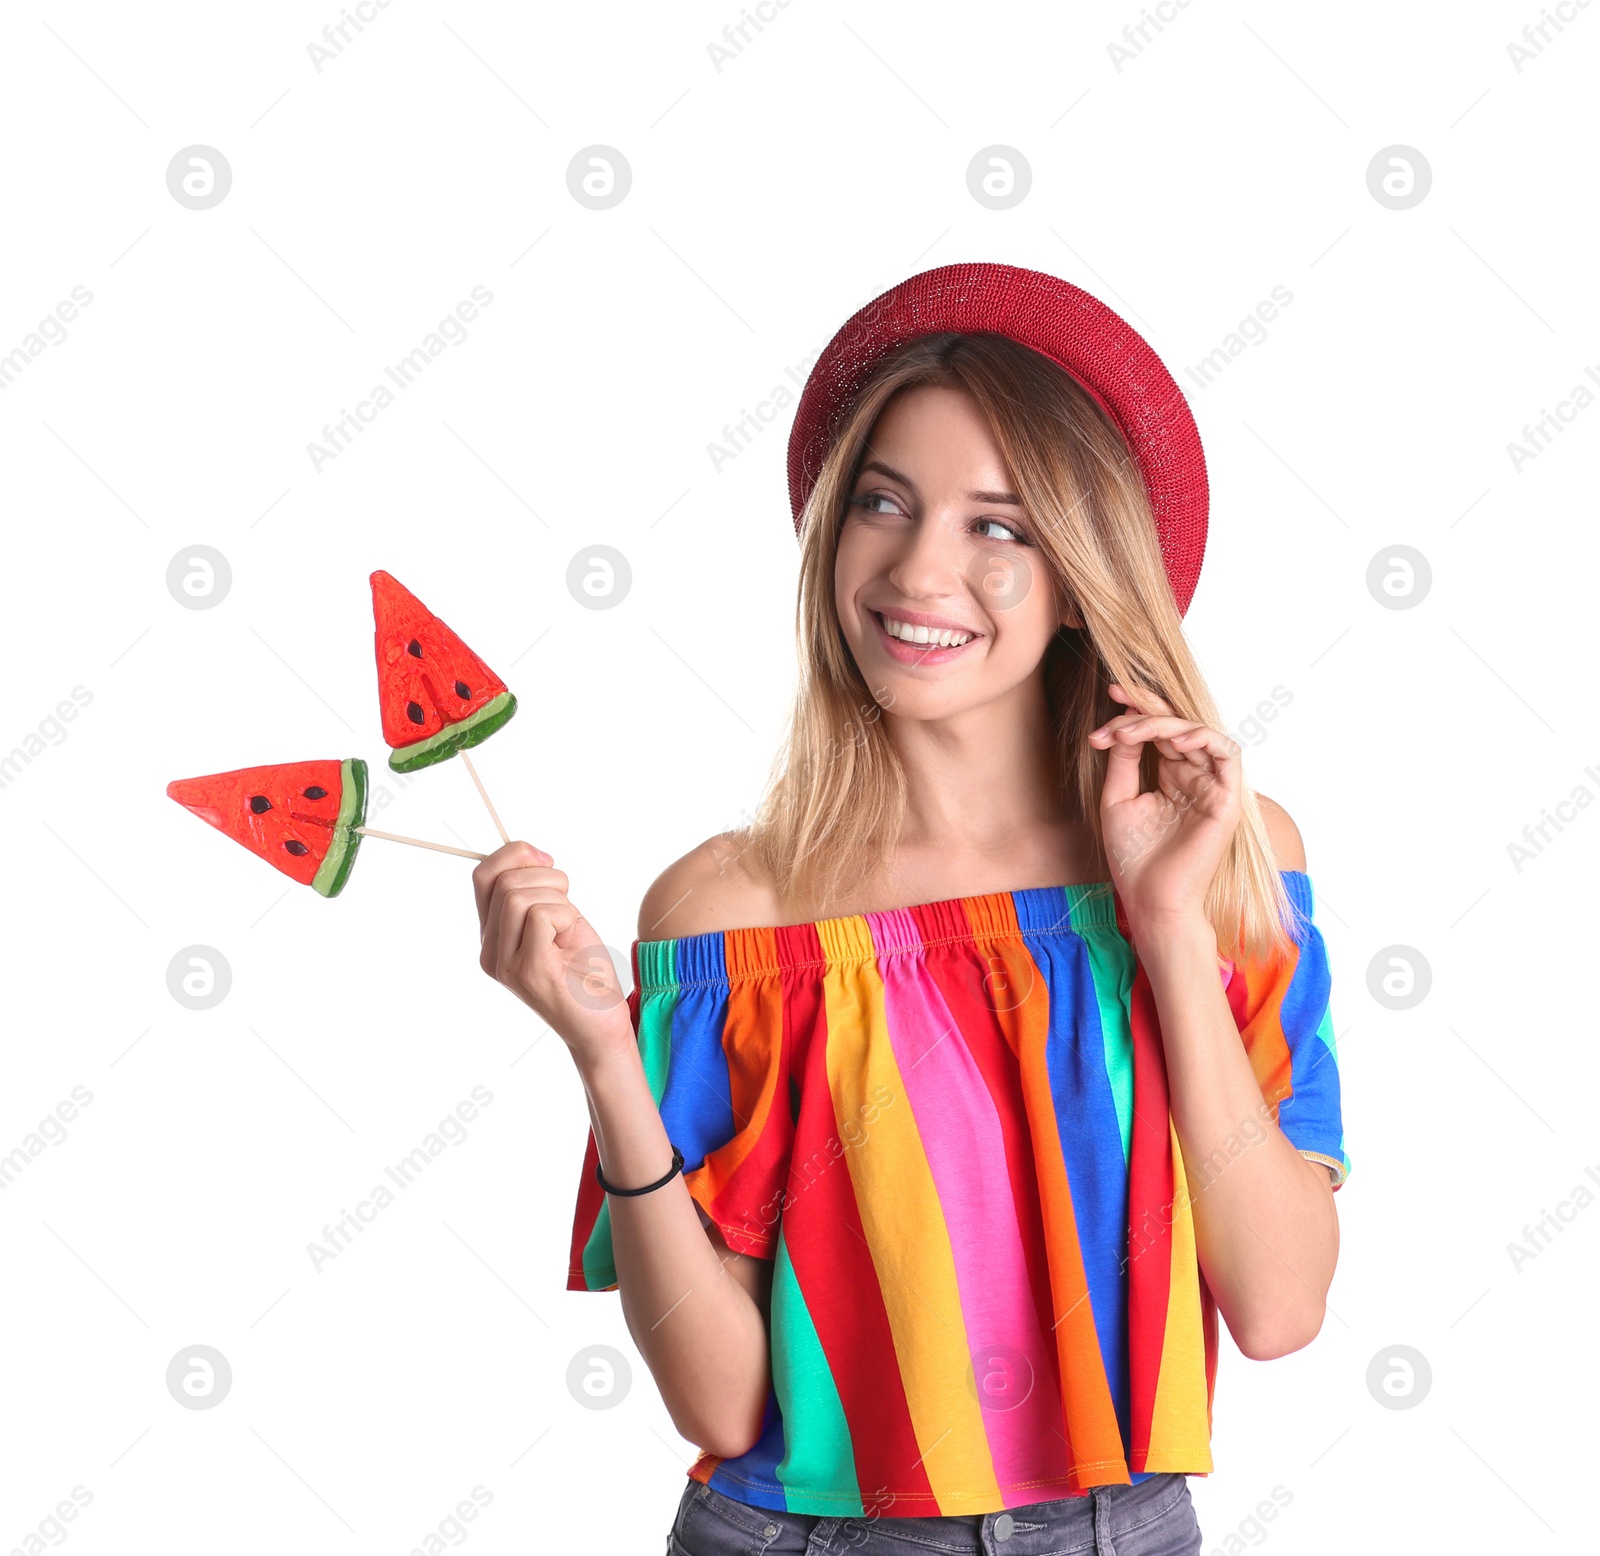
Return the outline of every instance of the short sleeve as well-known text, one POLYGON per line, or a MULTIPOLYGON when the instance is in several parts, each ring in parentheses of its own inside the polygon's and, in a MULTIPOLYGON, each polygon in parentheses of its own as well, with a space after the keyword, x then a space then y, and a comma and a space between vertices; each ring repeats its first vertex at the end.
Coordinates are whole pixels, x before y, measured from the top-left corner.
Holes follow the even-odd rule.
MULTIPOLYGON (((794 1135, 781 980, 774 970, 737 970, 731 979, 724 958, 722 933, 708 933, 675 940, 633 942, 634 989, 628 1003, 645 1073, 670 1141, 683 1153, 685 1185, 707 1219, 716 1224, 730 1250, 767 1259, 774 1258, 794 1135)), ((597 1145, 590 1127, 573 1221, 567 1290, 609 1291, 617 1287, 608 1198, 596 1179, 597 1145)))
POLYGON ((1352 1168, 1344 1148, 1339 1066, 1331 1014, 1331 977, 1324 938, 1314 919, 1314 896, 1308 874, 1298 871, 1282 871, 1281 875, 1292 909, 1289 925, 1294 944, 1288 953, 1256 961, 1222 963, 1225 991, 1266 1104, 1274 1108, 1276 1124, 1300 1154, 1329 1167, 1335 1190, 1343 1184, 1352 1168))

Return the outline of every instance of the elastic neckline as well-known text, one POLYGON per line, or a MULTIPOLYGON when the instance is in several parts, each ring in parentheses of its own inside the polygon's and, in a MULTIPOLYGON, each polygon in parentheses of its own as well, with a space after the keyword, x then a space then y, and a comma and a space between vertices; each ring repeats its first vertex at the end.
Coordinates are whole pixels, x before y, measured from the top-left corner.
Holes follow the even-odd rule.
MULTIPOLYGON (((747 926, 701 932, 687 936, 633 941, 634 978, 642 994, 792 971, 869 960, 875 956, 915 953, 940 944, 1071 934, 1091 930, 1117 930, 1118 900, 1109 881, 1005 889, 778 926, 747 926)), ((1307 871, 1279 870, 1290 904, 1298 916, 1312 917, 1312 893, 1307 871)))

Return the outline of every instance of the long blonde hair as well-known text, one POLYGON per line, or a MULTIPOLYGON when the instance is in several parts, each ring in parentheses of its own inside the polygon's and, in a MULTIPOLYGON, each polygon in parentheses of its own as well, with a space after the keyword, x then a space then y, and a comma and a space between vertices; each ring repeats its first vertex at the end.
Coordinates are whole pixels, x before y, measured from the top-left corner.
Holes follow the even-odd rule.
MULTIPOLYGON (((1135 696, 1155 692, 1179 715, 1222 729, 1221 719, 1182 631, 1143 483, 1120 433, 1080 385, 1051 361, 1002 335, 941 333, 916 338, 889 355, 855 399, 827 453, 802 516, 802 553, 796 616, 799 673, 787 738, 776 757, 754 820, 741 833, 785 904, 827 902, 883 877, 902 828, 907 795, 905 773, 880 718, 881 710, 849 651, 837 614, 833 571, 839 532, 871 430, 892 397, 915 385, 956 386, 970 392, 988 421, 1028 517, 1037 549, 1060 591, 1075 604, 1085 626, 1058 629, 1045 654, 1044 676, 1064 792, 1091 832, 1097 879, 1110 880, 1098 804, 1109 754, 1088 744, 1088 733, 1124 708, 1105 689, 1114 680, 1135 696)), ((1244 782, 1240 823, 1217 871, 1204 906, 1225 956, 1287 951, 1290 904, 1277 872, 1256 797, 1244 782)), ((1157 752, 1147 745, 1141 762, 1142 789, 1154 790, 1157 752)))

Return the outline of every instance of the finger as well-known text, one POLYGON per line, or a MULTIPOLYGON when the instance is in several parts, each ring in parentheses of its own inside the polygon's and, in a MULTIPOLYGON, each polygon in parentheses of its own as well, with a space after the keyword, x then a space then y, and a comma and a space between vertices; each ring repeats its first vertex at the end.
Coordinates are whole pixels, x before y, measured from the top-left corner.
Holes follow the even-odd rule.
POLYGON ((1202 726, 1179 743, 1187 764, 1178 771, 1186 776, 1181 780, 1173 773, 1173 781, 1182 783, 1196 798, 1202 790, 1198 787, 1212 783, 1219 784, 1223 795, 1231 795, 1239 789, 1241 769, 1240 760, 1242 748, 1225 733, 1202 726))
MULTIPOLYGON (((518 939, 510 951, 516 964, 526 968, 537 964, 553 946, 557 946, 575 925, 587 925, 579 910, 563 898, 531 904, 521 923, 518 939)), ((597 945, 599 937, 589 930, 590 937, 597 945)))
POLYGON ((1107 751, 1107 766, 1101 792, 1102 814, 1111 807, 1137 798, 1141 791, 1141 764, 1142 742, 1121 742, 1113 740, 1107 751))
POLYGON ((1173 735, 1204 727, 1172 715, 1130 713, 1116 716, 1092 732, 1088 738, 1097 746, 1114 747, 1119 744, 1155 742, 1161 755, 1169 759, 1177 759, 1181 752, 1169 743, 1173 735))
POLYGON ((491 853, 474 868, 472 875, 476 903, 481 925, 485 922, 494 881, 506 869, 551 864, 551 856, 524 841, 514 840, 491 853))
POLYGON ((525 867, 519 870, 502 872, 491 892, 490 903, 482 926, 481 939, 484 950, 483 955, 488 963, 494 962, 507 935, 506 917, 510 899, 520 897, 524 906, 540 899, 542 894, 558 898, 564 894, 565 877, 559 872, 540 867, 525 867), (561 891, 541 878, 556 877, 564 884, 561 891), (513 874, 525 876, 521 883, 513 883, 510 878, 513 874))
POLYGON ((502 926, 504 898, 515 890, 526 894, 529 901, 543 900, 547 897, 560 898, 566 893, 569 883, 565 873, 548 866, 523 866, 502 871, 491 890, 490 904, 481 927, 480 938, 484 944, 492 944, 504 934, 502 926))
POLYGON ((1109 758, 1105 784, 1102 790, 1102 807, 1137 797, 1140 791, 1140 758, 1145 743, 1154 743, 1162 756, 1170 761, 1182 760, 1200 769, 1209 766, 1212 754, 1203 737, 1211 735, 1231 745, 1232 741, 1207 726, 1169 714, 1126 714, 1117 716, 1090 734, 1091 741, 1108 749, 1109 758))
POLYGON ((1092 730, 1088 738, 1098 744, 1107 744, 1106 738, 1117 728, 1124 727, 1135 720, 1144 717, 1140 712, 1128 712, 1114 715, 1101 725, 1092 730))
POLYGON ((1207 759, 1198 739, 1199 734, 1206 726, 1187 720, 1191 728, 1169 734, 1163 729, 1147 728, 1146 734, 1165 760, 1203 767, 1207 765, 1207 759))
POLYGON ((1220 748, 1226 755, 1227 747, 1233 746, 1233 755, 1237 756, 1239 748, 1227 736, 1204 725, 1189 721, 1189 727, 1169 734, 1152 726, 1140 725, 1145 737, 1153 742, 1168 760, 1183 762, 1188 766, 1203 770, 1212 767, 1214 752, 1220 748), (1223 743, 1220 747, 1216 745, 1217 740, 1223 743))
POLYGON ((520 935, 522 919, 532 900, 516 889, 494 891, 487 916, 480 953, 480 966, 493 977, 504 981, 507 958, 506 953, 508 936, 513 946, 520 935))
POLYGON ((497 933, 492 942, 486 939, 485 951, 492 956, 494 976, 502 982, 511 983, 519 967, 519 949, 528 919, 539 907, 531 893, 523 890, 512 890, 505 893, 497 933))
POLYGON ((497 878, 496 889, 503 891, 526 888, 552 888, 559 893, 566 893, 570 884, 566 873, 552 866, 542 865, 531 865, 506 869, 497 878))
POLYGON ((1171 741, 1187 755, 1198 755, 1214 763, 1227 763, 1236 767, 1243 749, 1229 735, 1205 725, 1196 725, 1187 731, 1174 735, 1171 741))
POLYGON ((553 913, 559 916, 574 911, 564 894, 547 887, 532 886, 513 888, 499 894, 500 911, 493 939, 486 936, 481 961, 486 958, 492 962, 494 976, 504 981, 514 975, 522 964, 521 952, 528 922, 539 913, 553 913))
POLYGON ((499 878, 498 874, 490 884, 486 906, 480 911, 480 937, 486 957, 492 964, 495 948, 497 944, 505 905, 506 890, 498 884, 499 878))
POLYGON ((1212 764, 1208 748, 1203 738, 1204 727, 1176 737, 1163 744, 1170 744, 1176 757, 1196 767, 1205 768, 1212 764))
POLYGON ((1132 711, 1139 712, 1172 713, 1170 705, 1152 691, 1140 692, 1136 703, 1133 695, 1120 682, 1112 682, 1108 689, 1115 699, 1128 704, 1132 711))
POLYGON ((1094 732, 1123 737, 1132 736, 1141 741, 1152 739, 1169 739, 1208 727, 1195 721, 1168 714, 1120 714, 1094 732))
POLYGON ((481 929, 485 922, 495 882, 506 870, 549 865, 552 860, 547 853, 522 840, 514 840, 495 851, 477 865, 473 872, 474 891, 481 929))

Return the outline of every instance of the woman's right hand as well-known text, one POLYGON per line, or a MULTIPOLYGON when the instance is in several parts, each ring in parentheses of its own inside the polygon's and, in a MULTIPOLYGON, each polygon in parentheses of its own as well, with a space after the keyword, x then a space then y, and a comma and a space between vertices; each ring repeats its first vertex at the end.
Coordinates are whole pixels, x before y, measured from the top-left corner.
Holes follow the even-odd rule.
POLYGON ((580 1067, 637 1048, 630 1015, 610 957, 599 936, 567 898, 568 879, 546 853, 521 840, 503 845, 474 868, 473 881, 481 933, 480 967, 530 1006, 567 1044, 580 1067))

